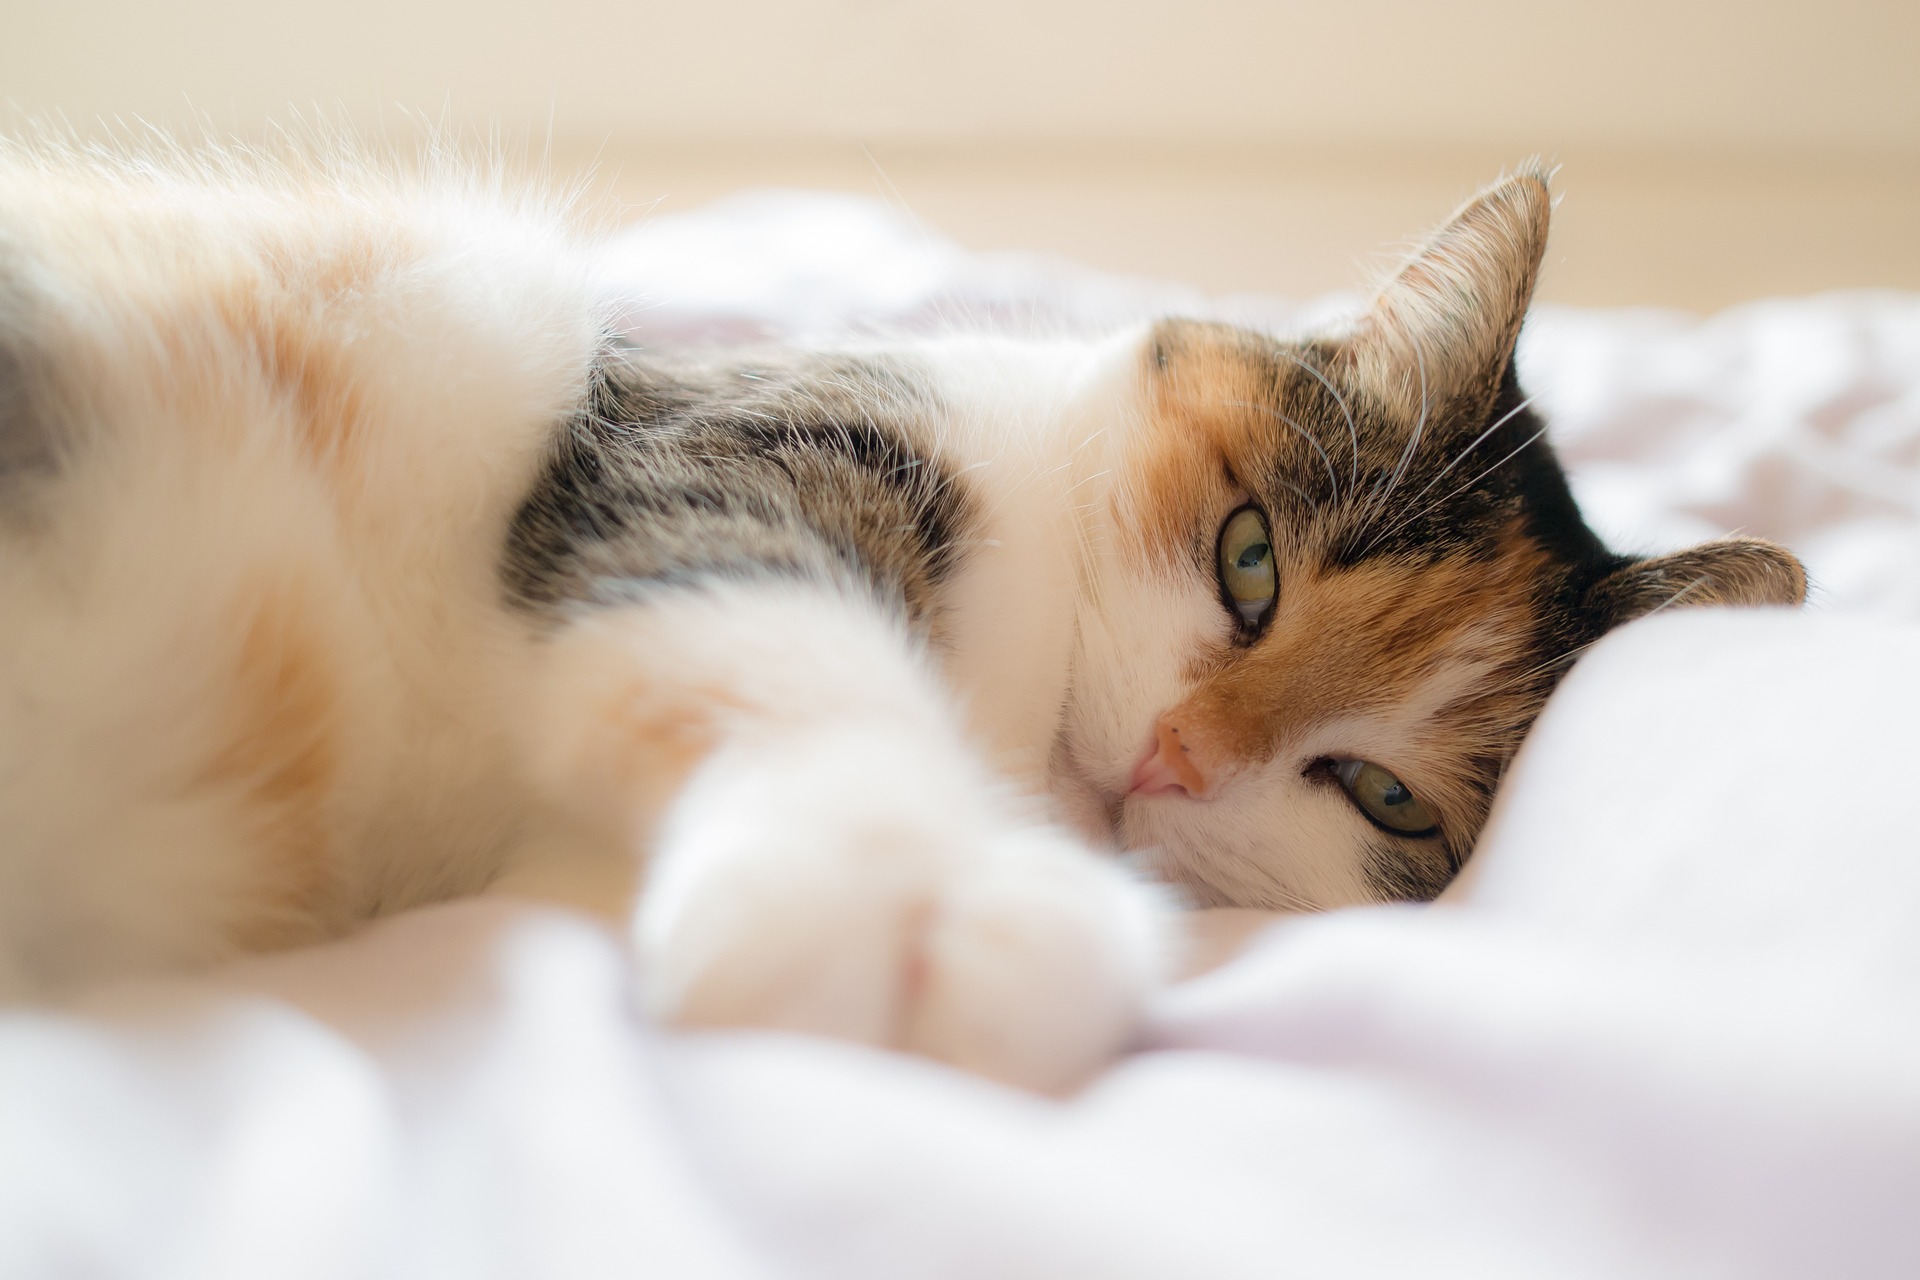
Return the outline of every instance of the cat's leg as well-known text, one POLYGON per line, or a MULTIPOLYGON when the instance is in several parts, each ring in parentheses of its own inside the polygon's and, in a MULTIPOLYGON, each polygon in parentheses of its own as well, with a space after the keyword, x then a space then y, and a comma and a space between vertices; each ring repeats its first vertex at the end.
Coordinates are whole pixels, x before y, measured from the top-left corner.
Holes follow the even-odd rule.
POLYGON ((962 737, 945 691, 896 623, 867 602, 803 585, 758 584, 661 595, 642 605, 600 612, 573 623, 544 647, 531 744, 537 782, 581 842, 646 860, 636 903, 618 904, 637 946, 643 996, 654 1013, 683 1025, 797 1029, 918 1052, 988 1076, 1044 1090, 1068 1087, 1123 1047, 1163 966, 1163 910, 1156 894, 1052 826, 994 776, 962 737))

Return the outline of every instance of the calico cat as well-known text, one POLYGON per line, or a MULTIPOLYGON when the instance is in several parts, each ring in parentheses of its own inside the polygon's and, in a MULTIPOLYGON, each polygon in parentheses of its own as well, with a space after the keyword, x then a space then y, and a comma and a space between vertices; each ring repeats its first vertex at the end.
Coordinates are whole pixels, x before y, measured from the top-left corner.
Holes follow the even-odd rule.
POLYGON ((1512 362, 1548 230, 1547 176, 1527 166, 1466 204, 1343 330, 1289 339, 1176 318, 1097 341, 1021 341, 983 334, 697 359, 613 341, 586 247, 543 207, 451 178, 317 159, 90 157, 39 144, 0 151, 0 987, 18 995, 332 937, 375 915, 493 888, 562 898, 607 914, 632 935, 643 1003, 679 1024, 794 1028, 907 1049, 1026 1086, 1061 1087, 1122 1045, 1163 968, 1174 919, 1161 880, 1197 904, 1303 909, 1434 896, 1467 858, 1501 772, 1556 681, 1586 644, 1627 619, 1674 604, 1799 602, 1801 567, 1777 546, 1735 538, 1648 560, 1609 553, 1583 523, 1512 362))

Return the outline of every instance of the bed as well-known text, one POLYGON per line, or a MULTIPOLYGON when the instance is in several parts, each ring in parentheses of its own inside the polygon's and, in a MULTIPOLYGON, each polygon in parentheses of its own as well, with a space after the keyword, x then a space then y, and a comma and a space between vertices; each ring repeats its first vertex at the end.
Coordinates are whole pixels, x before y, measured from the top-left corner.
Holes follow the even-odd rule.
MULTIPOLYGON (((590 921, 530 903, 489 898, 394 917, 342 942, 186 979, 119 984, 59 1009, 0 1013, 0 1275, 746 1277, 1721 1276, 1920 1275, 1920 433, 1920 296, 1861 293, 1757 302, 1715 316, 1538 309, 1520 355, 1594 524, 1616 545, 1654 551, 1733 529, 1777 539, 1802 553, 1818 586, 1804 613, 1677 611, 1626 628, 1586 655, 1523 748, 1470 869, 1437 904, 1289 919, 1227 913, 1206 922, 1218 966, 1163 996, 1137 1049, 1073 1099, 1045 1102, 897 1056, 768 1034, 664 1035, 633 1016, 617 940, 590 921)), ((976 323, 1074 329, 1170 310, 1288 329, 1353 303, 1210 297, 1023 255, 966 253, 887 206, 845 197, 762 191, 634 227, 610 246, 604 276, 636 342, 683 344, 976 323)))

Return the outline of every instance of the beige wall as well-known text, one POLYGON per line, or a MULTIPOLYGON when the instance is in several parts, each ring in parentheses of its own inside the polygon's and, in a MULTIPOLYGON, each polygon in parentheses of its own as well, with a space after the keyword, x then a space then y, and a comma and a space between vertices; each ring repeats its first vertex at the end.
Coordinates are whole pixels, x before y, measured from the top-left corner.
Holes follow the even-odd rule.
POLYGON ((1920 4, 1907 0, 1627 0, 1579 4, 1539 0, 1318 0, 1314 3, 1038 0, 741 2, 565 0, 545 5, 441 0, 342 0, 299 6, 220 0, 6 0, 0 83, 18 105, 70 112, 177 115, 184 100, 243 119, 284 110, 287 102, 341 102, 357 115, 400 101, 523 128, 553 121, 566 136, 961 138, 1046 137, 1486 142, 1552 148, 1581 143, 1893 148, 1920 157, 1920 4))
POLYGON ((1579 4, 1537 0, 1341 0, 1309 4, 1042 0, 660 3, 569 0, 543 6, 420 0, 343 0, 298 7, 225 0, 0 0, 0 95, 27 113, 61 115, 84 129, 111 115, 177 123, 197 113, 246 134, 297 106, 374 123, 404 108, 551 146, 563 167, 597 157, 624 197, 682 203, 739 184, 770 180, 880 190, 865 145, 924 217, 976 243, 1063 248, 1112 267, 1186 275, 1208 285, 1308 290, 1351 277, 1353 257, 1416 230, 1502 163, 1538 150, 1565 160, 1563 220, 1581 255, 1548 284, 1574 300, 1714 304, 1750 294, 1854 284, 1920 285, 1920 100, 1920 0, 1626 0, 1579 4))

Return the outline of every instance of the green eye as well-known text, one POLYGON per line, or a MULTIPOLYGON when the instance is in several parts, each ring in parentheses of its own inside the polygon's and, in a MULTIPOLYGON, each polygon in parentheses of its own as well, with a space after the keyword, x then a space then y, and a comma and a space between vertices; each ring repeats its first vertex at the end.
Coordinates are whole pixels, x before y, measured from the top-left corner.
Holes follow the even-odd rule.
POLYGON ((1379 825, 1396 834, 1419 837, 1437 833, 1437 821, 1431 813, 1396 776, 1373 763, 1356 760, 1334 761, 1332 772, 1362 812, 1379 825))
POLYGON ((1223 526, 1218 543, 1218 566, 1222 589, 1240 619, 1249 626, 1257 625, 1271 609, 1276 593, 1276 573, 1268 528, 1264 516, 1257 508, 1246 506, 1233 513, 1223 526))

